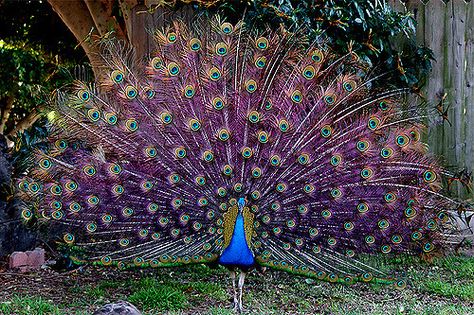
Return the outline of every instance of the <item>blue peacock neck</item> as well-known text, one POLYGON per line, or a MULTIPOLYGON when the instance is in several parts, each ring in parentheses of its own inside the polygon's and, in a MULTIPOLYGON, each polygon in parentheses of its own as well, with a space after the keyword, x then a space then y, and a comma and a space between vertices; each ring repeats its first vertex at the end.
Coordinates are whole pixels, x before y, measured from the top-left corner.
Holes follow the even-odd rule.
POLYGON ((245 205, 245 198, 240 198, 235 206, 231 207, 224 217, 224 249, 219 259, 219 263, 223 265, 244 268, 251 267, 255 262, 254 256, 250 248, 250 244, 253 222, 253 215, 245 205))

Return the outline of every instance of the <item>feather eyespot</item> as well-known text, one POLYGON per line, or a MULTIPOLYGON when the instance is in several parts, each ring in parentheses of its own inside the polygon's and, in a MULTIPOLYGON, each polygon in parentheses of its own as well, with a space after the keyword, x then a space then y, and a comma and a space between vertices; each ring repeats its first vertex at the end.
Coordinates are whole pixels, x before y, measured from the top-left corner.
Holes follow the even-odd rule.
POLYGON ((340 154, 336 154, 332 156, 330 160, 330 164, 333 166, 337 166, 341 164, 342 158, 340 154))
POLYGON ((311 52, 311 59, 317 64, 322 62, 324 58, 324 55, 320 50, 316 49, 311 52))
POLYGON ((125 94, 126 98, 131 100, 132 99, 136 98, 138 94, 138 92, 136 88, 130 85, 125 88, 125 94))
POLYGON ((249 147, 244 147, 242 150, 242 156, 246 159, 247 159, 251 158, 253 154, 253 150, 249 147))
POLYGON ((116 175, 119 175, 121 173, 122 169, 120 165, 114 163, 109 166, 109 170, 112 174, 116 175))
POLYGON ((194 50, 195 52, 200 50, 202 46, 201 41, 197 38, 192 38, 189 43, 189 46, 193 52, 194 50))
POLYGON ((273 166, 279 166, 281 164, 281 160, 280 156, 275 154, 270 157, 270 164, 273 166))
POLYGON ((209 162, 213 161, 214 157, 214 155, 212 151, 208 150, 206 150, 205 152, 204 150, 202 157, 204 161, 209 162))
POLYGON ((343 82, 342 86, 345 91, 350 92, 354 91, 357 85, 355 81, 353 80, 349 80, 344 82, 343 82))
POLYGON ((124 207, 122 210, 122 212, 123 216, 127 217, 131 217, 133 215, 134 211, 134 210, 128 207, 124 207))
POLYGON ((167 67, 169 75, 172 76, 177 76, 179 74, 180 70, 180 69, 179 65, 175 62, 170 62, 167 67))
POLYGON ((157 204, 155 203, 151 203, 147 206, 147 210, 151 213, 154 213, 159 210, 157 209, 159 208, 157 204))
POLYGON ((195 132, 200 130, 201 126, 201 125, 200 121, 194 118, 192 119, 190 119, 188 124, 190 129, 195 132))
POLYGON ((87 232, 92 233, 96 231, 97 229, 97 224, 95 223, 88 223, 86 226, 86 228, 87 232))
POLYGON ((382 148, 380 152, 381 157, 386 159, 391 157, 392 156, 394 152, 392 148, 388 147, 384 148, 382 148))
POLYGON ((235 192, 241 192, 243 188, 243 185, 241 183, 238 183, 234 184, 233 188, 235 192))
POLYGON ((268 142, 269 140, 269 136, 267 132, 265 131, 259 131, 257 134, 257 138, 260 143, 264 144, 268 142))
POLYGON ((362 202, 357 205, 357 209, 359 213, 364 213, 368 212, 369 208, 367 203, 363 202, 362 202))
POLYGON ((94 166, 90 165, 87 165, 83 167, 83 170, 84 174, 85 174, 89 176, 94 176, 96 173, 96 168, 95 170, 94 166))
POLYGON ((153 89, 149 87, 145 87, 143 90, 143 95, 148 99, 153 99, 156 93, 153 89))
POLYGON ((179 147, 175 149, 175 157, 179 159, 182 159, 186 157, 187 153, 185 148, 183 147, 179 147))
POLYGON ((257 200, 260 199, 261 195, 261 193, 257 190, 256 190, 251 193, 251 197, 253 200, 257 200))
POLYGON ((233 25, 230 23, 227 22, 223 23, 220 27, 222 32, 227 35, 232 33, 234 29, 233 25))
POLYGON ((400 244, 403 240, 402 236, 398 235, 393 235, 391 238, 392 243, 396 244, 400 244))
POLYGON ((160 57, 154 57, 151 61, 151 67, 152 65, 153 69, 158 70, 163 69, 164 66, 163 61, 160 57))
POLYGON ((160 116, 161 120, 163 124, 167 125, 171 124, 173 120, 173 116, 168 112, 162 112, 160 116))
POLYGON ((245 82, 245 87, 248 93, 254 93, 257 89, 257 84, 255 80, 251 79, 245 82))
POLYGON ((73 244, 75 240, 75 238, 73 234, 69 233, 65 233, 63 237, 63 240, 68 244, 73 244))
POLYGON ((309 80, 313 79, 315 75, 315 69, 312 65, 308 65, 303 69, 302 73, 305 78, 309 80))
POLYGON ((115 125, 117 123, 118 119, 116 114, 114 113, 105 113, 104 117, 105 117, 106 122, 110 125, 115 125))
POLYGON ((197 176, 195 179, 196 184, 200 186, 204 186, 206 184, 206 180, 204 176, 197 176))
POLYGON ((267 49, 269 44, 268 39, 267 39, 264 37, 259 37, 256 41, 256 47, 261 50, 265 50, 267 49))
POLYGON ((113 81, 114 83, 118 84, 123 82, 124 80, 124 75, 123 71, 119 70, 115 70, 111 73, 110 77, 113 81))
POLYGON ((223 169, 223 174, 227 176, 231 176, 233 171, 233 168, 229 165, 228 164, 224 166, 223 169))
POLYGON ((184 96, 187 98, 192 98, 194 96, 195 92, 195 90, 193 86, 191 85, 187 85, 184 90, 184 96))
POLYGON ((71 204, 69 206, 69 210, 74 213, 76 213, 80 211, 81 211, 82 208, 81 205, 76 202, 71 202, 71 204))
POLYGON ((381 252, 385 254, 388 254, 391 250, 391 246, 386 244, 384 245, 382 245, 381 248, 381 252))
POLYGON ((370 142, 367 140, 361 140, 357 142, 356 147, 358 151, 362 152, 362 153, 367 151, 370 147, 370 142))
POLYGON ((87 115, 89 119, 93 122, 97 122, 100 118, 100 112, 96 109, 92 108, 88 110, 87 115))
POLYGON ((226 43, 220 42, 221 43, 217 43, 215 49, 215 53, 220 56, 224 56, 227 55, 228 51, 228 47, 226 43))
POLYGON ((295 90, 291 95, 291 100, 295 103, 301 103, 302 99, 303 99, 301 91, 297 90, 295 90))
POLYGON ((337 98, 336 95, 331 93, 332 94, 328 94, 324 95, 323 100, 326 104, 331 106, 335 104, 337 98))
POLYGON ((306 183, 303 187, 303 191, 308 194, 312 193, 315 189, 314 185, 309 183, 307 185, 306 183))
POLYGON ((173 43, 176 42, 177 38, 177 37, 176 33, 172 32, 171 32, 167 34, 167 39, 169 43, 173 43))
POLYGON ((54 195, 58 196, 62 194, 62 189, 60 185, 55 184, 50 187, 50 192, 54 195))
POLYGON ((126 126, 127 130, 133 132, 139 129, 138 123, 135 119, 131 118, 126 121, 126 126))
POLYGON ((255 61, 255 66, 260 69, 263 69, 265 67, 267 60, 268 59, 264 56, 262 56, 258 57, 255 61))
POLYGON ((180 182, 181 180, 181 179, 180 175, 179 175, 175 173, 174 173, 170 175, 169 175, 168 179, 171 184, 176 184, 180 182))
POLYGON ((209 77, 212 81, 216 81, 220 79, 221 75, 221 74, 220 70, 216 67, 212 67, 209 71, 208 73, 209 77))
POLYGON ((284 133, 289 131, 290 127, 290 126, 289 122, 285 119, 280 119, 278 123, 278 128, 279 126, 280 131, 284 133))
POLYGON ((219 97, 215 97, 214 99, 213 97, 212 104, 213 108, 217 110, 222 110, 225 106, 225 104, 223 100, 219 97))
POLYGON ((82 101, 84 102, 88 102, 91 98, 91 94, 86 90, 82 89, 77 92, 77 94, 78 98, 82 101))
POLYGON ((423 178, 425 182, 430 183, 435 182, 437 178, 437 174, 434 172, 430 170, 428 170, 423 173, 423 178))
POLYGON ((286 192, 287 186, 285 183, 278 183, 276 186, 276 191, 280 193, 284 192, 285 190, 286 192))
POLYGON ((114 185, 112 188, 112 190, 113 194, 117 196, 123 194, 124 190, 123 186, 121 185, 114 185))
POLYGON ((343 224, 345 230, 348 231, 352 231, 354 228, 354 224, 351 222, 345 222, 344 225, 343 224))
POLYGON ((224 142, 226 142, 230 137, 230 132, 225 128, 223 128, 219 130, 218 135, 218 139, 224 142))
POLYGON ((158 152, 156 148, 153 146, 147 146, 149 147, 145 148, 145 152, 146 156, 151 157, 149 158, 153 158, 156 157, 158 152))
MULTIPOLYGON (((225 197, 227 193, 227 190, 223 187, 219 187, 217 190, 217 194, 221 197, 225 197)), ((221 205, 225 205, 227 204, 223 204, 221 205)), ((226 210, 225 208, 224 211, 226 210)), ((222 210, 222 207, 221 208, 222 210)))
POLYGON ((390 109, 389 103, 387 101, 383 100, 379 102, 379 107, 382 111, 386 111, 390 109))
POLYGON ((410 138, 405 135, 398 135, 396 139, 396 144, 401 147, 406 147, 410 142, 410 138))
POLYGON ((47 158, 44 158, 39 161, 39 165, 42 169, 46 170, 50 169, 52 165, 51 161, 47 158))
POLYGON ((68 145, 67 141, 60 139, 62 140, 59 140, 55 141, 55 147, 59 150, 64 151, 68 146, 68 145))
POLYGON ((255 111, 251 111, 248 116, 249 123, 250 122, 255 124, 258 123, 260 120, 260 116, 259 112, 255 111))
POLYGON ((371 178, 373 174, 373 170, 371 168, 367 167, 363 169, 362 169, 360 173, 360 175, 363 179, 367 179, 366 180, 371 178))
POLYGON ((78 187, 77 183, 71 180, 70 180, 66 182, 65 187, 68 191, 75 191, 78 187))
POLYGON ((262 173, 262 172, 261 168, 257 167, 255 167, 252 171, 251 173, 253 178, 257 178, 256 179, 261 177, 262 173))
POLYGON ((321 135, 325 138, 329 138, 331 136, 332 132, 333 131, 331 126, 327 125, 326 125, 321 128, 321 135))
POLYGON ((368 121, 367 125, 370 130, 376 130, 379 126, 381 122, 379 118, 375 116, 372 116, 368 121))
POLYGON ((298 163, 302 164, 300 165, 304 165, 308 164, 308 163, 310 159, 308 154, 304 153, 300 155, 297 159, 298 163))

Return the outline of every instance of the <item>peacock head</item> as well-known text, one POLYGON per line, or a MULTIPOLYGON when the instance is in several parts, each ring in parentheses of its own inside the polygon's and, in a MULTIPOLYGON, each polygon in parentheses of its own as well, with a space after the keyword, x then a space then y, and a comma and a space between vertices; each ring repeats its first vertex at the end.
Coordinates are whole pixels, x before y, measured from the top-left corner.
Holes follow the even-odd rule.
POLYGON ((240 212, 243 209, 246 203, 246 201, 244 197, 242 197, 238 199, 238 205, 240 212))

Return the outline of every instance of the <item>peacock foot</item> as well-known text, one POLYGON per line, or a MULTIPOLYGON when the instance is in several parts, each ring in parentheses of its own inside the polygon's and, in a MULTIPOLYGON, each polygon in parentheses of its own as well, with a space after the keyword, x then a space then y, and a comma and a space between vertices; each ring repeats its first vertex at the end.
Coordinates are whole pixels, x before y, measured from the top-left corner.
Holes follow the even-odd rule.
POLYGON ((238 303, 234 303, 233 306, 233 311, 238 314, 243 314, 244 310, 242 305, 238 303))

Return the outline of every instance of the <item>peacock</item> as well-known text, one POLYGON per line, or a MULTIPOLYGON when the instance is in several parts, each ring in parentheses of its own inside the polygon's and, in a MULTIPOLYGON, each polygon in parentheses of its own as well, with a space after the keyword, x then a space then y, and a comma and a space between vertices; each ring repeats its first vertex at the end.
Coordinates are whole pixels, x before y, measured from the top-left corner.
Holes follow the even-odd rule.
POLYGON ((270 28, 257 30, 242 21, 232 24, 218 16, 191 22, 176 20, 151 34, 157 46, 145 60, 135 57, 133 49, 118 40, 108 39, 101 42, 103 66, 94 83, 76 81, 72 87, 57 92, 49 120, 48 147, 32 153, 28 173, 17 181, 18 193, 22 200, 21 215, 26 221, 41 221, 61 231, 61 243, 75 250, 74 261, 123 268, 180 266, 190 264, 218 264, 229 268, 232 279, 235 311, 242 312, 242 290, 246 274, 254 268, 267 267, 306 277, 337 283, 378 282, 404 287, 406 281, 363 262, 361 256, 369 254, 392 255, 401 253, 426 254, 440 250, 445 240, 443 234, 450 221, 450 210, 458 203, 445 195, 442 179, 450 176, 422 141, 424 114, 404 100, 406 89, 392 87, 386 82, 389 75, 376 72, 353 51, 342 55, 336 54, 325 40, 311 40, 299 29, 270 28))

